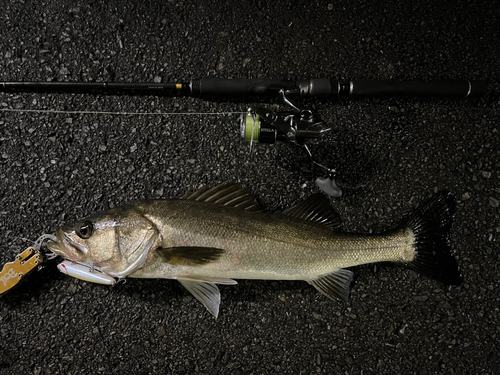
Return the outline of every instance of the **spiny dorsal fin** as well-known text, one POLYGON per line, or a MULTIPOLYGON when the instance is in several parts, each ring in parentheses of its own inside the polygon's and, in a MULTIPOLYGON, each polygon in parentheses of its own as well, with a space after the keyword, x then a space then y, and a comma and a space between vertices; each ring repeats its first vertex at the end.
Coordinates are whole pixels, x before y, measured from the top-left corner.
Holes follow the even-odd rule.
POLYGON ((316 279, 307 281, 312 285, 320 292, 326 296, 331 299, 341 299, 347 301, 349 295, 350 287, 353 277, 353 273, 347 269, 338 268, 331 272, 316 279))
POLYGON ((237 183, 233 183, 229 184, 223 184, 210 188, 206 186, 194 192, 189 192, 183 195, 180 199, 191 200, 202 202, 209 202, 230 207, 234 207, 250 211, 254 211, 258 210, 255 200, 251 197, 249 189, 241 187, 241 184, 237 183))
POLYGON ((320 193, 318 193, 311 196, 304 201, 284 211, 284 214, 296 218, 314 222, 325 225, 333 229, 338 229, 341 223, 338 213, 334 211, 330 204, 329 198, 320 193))
POLYGON ((205 247, 187 247, 180 247, 160 248, 156 250, 165 262, 173 265, 186 266, 201 266, 216 261, 225 253, 224 249, 205 247))

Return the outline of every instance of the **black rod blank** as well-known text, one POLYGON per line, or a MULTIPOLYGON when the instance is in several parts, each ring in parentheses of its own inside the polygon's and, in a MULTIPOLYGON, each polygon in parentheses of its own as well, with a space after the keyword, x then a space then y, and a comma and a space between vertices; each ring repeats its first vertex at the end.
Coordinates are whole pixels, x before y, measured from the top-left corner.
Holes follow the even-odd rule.
POLYGON ((281 90, 295 92, 303 96, 321 97, 336 95, 368 96, 381 95, 385 96, 398 95, 421 96, 443 96, 469 98, 484 96, 487 91, 487 83, 483 81, 455 80, 419 81, 367 80, 355 80, 345 83, 325 78, 295 81, 285 80, 257 79, 235 79, 204 78, 188 82, 168 83, 120 82, 60 82, 48 81, 26 82, 0 82, 0 91, 13 91, 76 92, 113 93, 118 92, 133 93, 147 93, 155 95, 218 96, 252 96, 275 95, 281 90))

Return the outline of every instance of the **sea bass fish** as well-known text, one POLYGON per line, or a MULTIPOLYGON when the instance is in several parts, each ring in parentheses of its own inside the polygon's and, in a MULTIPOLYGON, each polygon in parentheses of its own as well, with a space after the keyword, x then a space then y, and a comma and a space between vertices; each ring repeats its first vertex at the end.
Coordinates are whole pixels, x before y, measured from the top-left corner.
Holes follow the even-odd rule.
POLYGON ((56 254, 114 278, 155 278, 176 279, 216 317, 219 311, 220 293, 216 284, 237 284, 234 279, 305 280, 327 297, 347 299, 353 273, 346 268, 368 263, 383 262, 398 263, 448 284, 460 284, 461 277, 458 265, 451 253, 449 238, 455 206, 454 198, 448 193, 441 193, 425 205, 400 228, 381 234, 358 234, 339 231, 339 215, 331 208, 329 199, 321 194, 316 194, 281 214, 270 214, 259 211, 248 189, 242 189, 239 184, 226 184, 211 188, 206 187, 175 200, 146 200, 98 213, 72 224, 62 226, 56 233, 57 241, 49 241, 47 247, 56 254))

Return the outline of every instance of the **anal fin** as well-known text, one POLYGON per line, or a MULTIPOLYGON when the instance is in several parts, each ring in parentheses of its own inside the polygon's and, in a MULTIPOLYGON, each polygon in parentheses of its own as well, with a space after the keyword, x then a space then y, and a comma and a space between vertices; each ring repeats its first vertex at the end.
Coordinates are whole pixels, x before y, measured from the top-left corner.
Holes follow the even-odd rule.
POLYGON ((331 299, 341 299, 347 302, 350 290, 350 285, 352 281, 353 277, 353 273, 345 269, 339 268, 329 273, 312 280, 307 281, 312 285, 321 293, 331 299))

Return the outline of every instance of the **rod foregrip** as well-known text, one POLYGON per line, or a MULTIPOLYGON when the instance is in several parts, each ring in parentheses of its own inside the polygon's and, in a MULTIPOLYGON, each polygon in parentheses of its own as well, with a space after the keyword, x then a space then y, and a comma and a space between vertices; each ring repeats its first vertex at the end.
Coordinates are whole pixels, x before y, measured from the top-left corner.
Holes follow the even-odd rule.
POLYGON ((295 81, 264 79, 231 79, 209 78, 203 78, 199 80, 192 80, 190 84, 191 90, 191 94, 195 96, 206 96, 215 95, 219 96, 226 95, 226 96, 231 95, 241 96, 250 95, 264 95, 275 94, 281 89, 288 90, 297 88, 295 81))
POLYGON ((487 83, 483 81, 455 80, 419 81, 403 81, 381 80, 352 80, 346 89, 349 95, 356 96, 384 95, 388 96, 395 95, 426 96, 439 96, 460 97, 464 98, 471 97, 478 97, 486 94, 487 88, 487 83))

